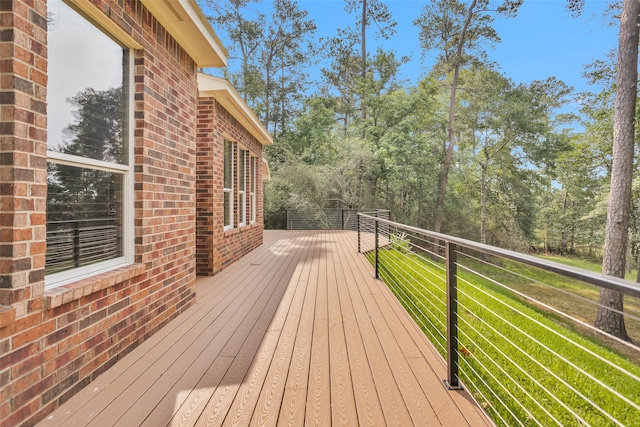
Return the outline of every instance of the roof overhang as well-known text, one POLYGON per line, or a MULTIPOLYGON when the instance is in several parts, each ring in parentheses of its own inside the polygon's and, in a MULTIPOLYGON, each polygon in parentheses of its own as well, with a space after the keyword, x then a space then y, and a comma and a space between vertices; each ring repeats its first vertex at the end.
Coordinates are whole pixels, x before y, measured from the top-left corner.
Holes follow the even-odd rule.
POLYGON ((198 83, 199 95, 202 97, 213 97, 228 111, 232 114, 235 119, 253 136, 263 145, 271 145, 273 141, 272 137, 249 107, 228 80, 208 75, 202 73, 198 73, 198 83))
POLYGON ((227 62, 228 53, 194 0, 141 0, 144 5, 156 18, 159 22, 176 40, 194 60, 199 68, 214 67, 225 67, 227 62))

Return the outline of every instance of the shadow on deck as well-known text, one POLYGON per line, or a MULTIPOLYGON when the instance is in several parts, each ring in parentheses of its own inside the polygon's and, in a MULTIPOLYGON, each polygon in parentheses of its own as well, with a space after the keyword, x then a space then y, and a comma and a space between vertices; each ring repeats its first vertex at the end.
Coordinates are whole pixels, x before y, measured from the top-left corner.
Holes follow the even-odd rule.
POLYGON ((446 375, 444 362, 382 282, 373 279, 373 269, 356 249, 356 232, 340 231, 266 231, 264 245, 214 277, 197 279, 197 303, 133 351, 41 422, 40 426, 107 425, 135 426, 300 425, 436 425, 455 426, 492 424, 464 391, 447 391, 442 382, 446 375))

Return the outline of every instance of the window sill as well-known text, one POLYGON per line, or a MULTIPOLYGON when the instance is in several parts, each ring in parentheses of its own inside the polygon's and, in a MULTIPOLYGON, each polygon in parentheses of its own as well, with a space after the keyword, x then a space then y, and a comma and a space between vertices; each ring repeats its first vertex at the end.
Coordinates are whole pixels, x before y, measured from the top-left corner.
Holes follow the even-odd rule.
POLYGON ((240 226, 230 229, 228 229, 224 230, 224 237, 228 236, 243 232, 244 231, 253 229, 260 226, 260 224, 256 222, 257 223, 253 223, 240 226))
POLYGON ((225 237, 231 235, 238 233, 240 230, 240 228, 237 228, 236 227, 229 229, 225 229, 223 234, 225 237))
POLYGON ((79 299, 83 297, 131 279, 144 273, 146 267, 142 264, 133 264, 121 267, 86 278, 53 288, 45 291, 44 298, 44 304, 46 309, 52 309, 79 299))
POLYGON ((250 230, 255 228, 259 225, 256 223, 250 223, 241 227, 241 230, 250 230))

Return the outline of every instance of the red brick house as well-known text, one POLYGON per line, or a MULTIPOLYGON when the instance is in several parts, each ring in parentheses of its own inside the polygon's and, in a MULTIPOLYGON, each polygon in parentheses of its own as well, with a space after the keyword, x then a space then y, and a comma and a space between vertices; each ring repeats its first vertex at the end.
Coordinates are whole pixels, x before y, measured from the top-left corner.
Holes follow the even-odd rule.
POLYGON ((268 179, 268 168, 262 157, 262 145, 273 143, 271 137, 256 117, 246 106, 231 84, 226 80, 199 74, 198 79, 200 96, 198 100, 197 196, 196 271, 202 275, 213 275, 262 243, 263 223, 262 210, 262 179, 268 179), (225 195, 221 201, 220 194, 225 195))
POLYGON ((198 74, 198 68, 225 66, 227 53, 193 0, 0 0, 0 426, 33 425, 196 301, 195 274, 212 275, 262 243, 262 180, 269 174, 262 157, 262 146, 271 143, 270 136, 227 81, 198 74))

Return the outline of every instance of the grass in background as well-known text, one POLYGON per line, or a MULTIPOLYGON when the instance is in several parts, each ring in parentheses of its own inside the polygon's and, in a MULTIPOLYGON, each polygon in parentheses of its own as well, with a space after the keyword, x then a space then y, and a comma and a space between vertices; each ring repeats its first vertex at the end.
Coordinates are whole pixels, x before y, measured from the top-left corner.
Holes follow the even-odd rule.
MULTIPOLYGON (((551 316, 533 307, 483 278, 459 269, 459 327, 461 380, 498 424, 513 425, 580 425, 584 422, 593 425, 640 425, 640 368, 609 349, 560 324, 551 316), (633 379, 560 337, 565 337, 634 374, 633 379), (617 422, 601 414, 589 401, 610 413, 617 422), (625 397, 618 397, 610 390, 614 390, 625 397)), ((446 328, 444 272, 439 265, 413 254, 407 255, 395 250, 380 250, 380 276, 444 357, 446 328)), ((518 287, 531 287, 531 281, 495 269, 488 275, 489 266, 461 257, 458 261, 466 266, 482 269, 482 273, 512 286, 514 281, 520 281, 518 287)), ((586 292, 579 284, 569 281, 561 283, 557 281, 552 284, 575 291, 586 292)), ((548 283, 546 276, 535 279, 548 283)))
MULTIPOLYGON (((600 273, 602 270, 602 262, 597 262, 593 260, 583 258, 575 257, 551 255, 537 255, 541 258, 587 270, 600 273)), ((628 270, 625 275, 625 279, 635 282, 637 277, 637 268, 632 268, 630 271, 628 270)))

